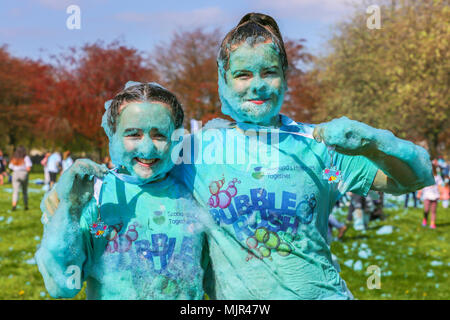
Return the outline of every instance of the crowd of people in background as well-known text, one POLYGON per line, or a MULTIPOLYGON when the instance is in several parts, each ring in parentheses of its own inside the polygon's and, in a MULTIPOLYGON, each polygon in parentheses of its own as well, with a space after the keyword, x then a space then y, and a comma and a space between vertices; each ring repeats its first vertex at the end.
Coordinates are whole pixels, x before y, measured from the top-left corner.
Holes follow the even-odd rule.
MULTIPOLYGON (((379 219, 384 219, 383 208, 383 192, 370 192, 367 197, 362 197, 356 194, 349 193, 342 196, 336 204, 336 207, 349 206, 346 222, 340 222, 334 215, 330 213, 328 235, 331 240, 333 229, 338 229, 337 239, 342 239, 350 224, 353 224, 354 230, 365 230, 370 220, 379 219)), ((414 209, 423 201, 423 215, 422 226, 428 226, 432 229, 436 229, 436 214, 439 200, 444 208, 449 208, 450 192, 450 179, 449 175, 450 165, 443 157, 433 160, 433 174, 435 178, 436 184, 415 192, 405 194, 404 208, 408 209, 410 200, 412 197, 414 209)), ((12 211, 16 210, 20 192, 22 191, 25 210, 28 210, 28 181, 29 173, 33 164, 24 147, 18 146, 9 161, 0 149, 0 185, 7 183, 12 183, 13 190, 12 197, 12 211)), ((67 150, 61 155, 57 150, 50 152, 45 152, 40 163, 44 170, 44 191, 48 191, 56 182, 59 176, 72 165, 74 161, 71 156, 71 152, 67 150)), ((110 170, 115 166, 107 155, 102 161, 110 170)))
MULTIPOLYGON (((31 158, 28 154, 26 148, 22 146, 18 146, 15 150, 10 160, 4 154, 2 150, 0 150, 0 186, 11 182, 13 191, 12 194, 12 211, 16 210, 21 190, 25 209, 25 210, 29 210, 28 203, 28 186, 29 174, 33 165, 31 158)), ((57 180, 60 175, 72 165, 74 161, 71 156, 71 152, 67 150, 63 153, 63 158, 58 151, 52 149, 52 152, 45 152, 40 162, 43 168, 44 173, 43 190, 48 191, 57 180)))

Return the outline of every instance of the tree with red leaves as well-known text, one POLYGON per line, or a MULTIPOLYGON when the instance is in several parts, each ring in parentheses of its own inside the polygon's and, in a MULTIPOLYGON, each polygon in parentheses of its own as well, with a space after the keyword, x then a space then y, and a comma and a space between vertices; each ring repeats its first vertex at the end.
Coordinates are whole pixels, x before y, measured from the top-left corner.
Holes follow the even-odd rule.
POLYGON ((4 147, 8 145, 14 147, 21 143, 30 146, 40 138, 39 132, 36 128, 35 124, 39 116, 40 106, 45 104, 47 100, 47 90, 54 85, 54 80, 52 76, 52 67, 39 61, 14 57, 9 54, 6 45, 0 48, 0 136, 1 138, 0 147, 4 147))
MULTIPOLYGON (((217 30, 206 32, 199 29, 189 32, 176 32, 169 43, 163 43, 157 46, 153 53, 153 64, 164 84, 175 93, 183 105, 187 121, 192 118, 205 122, 215 117, 228 118, 220 112, 220 101, 218 95, 218 86, 216 57, 222 37, 221 33, 217 30)), ((317 92, 312 82, 308 81, 307 75, 302 69, 301 63, 310 63, 313 57, 306 52, 301 40, 288 40, 285 44, 290 66, 288 74, 288 83, 289 87, 282 113, 286 113, 298 120, 311 120, 313 103, 317 92)))
POLYGON ((56 135, 63 139, 63 143, 79 148, 95 150, 100 158, 106 151, 107 139, 101 127, 101 119, 104 112, 104 103, 122 90, 126 82, 130 80, 146 82, 157 81, 153 72, 145 63, 141 54, 135 49, 127 47, 117 42, 106 45, 100 42, 92 44, 86 44, 80 49, 71 48, 68 54, 63 55, 57 58, 58 67, 56 74, 57 81, 47 105, 45 115, 41 119, 41 125, 50 136, 56 135))

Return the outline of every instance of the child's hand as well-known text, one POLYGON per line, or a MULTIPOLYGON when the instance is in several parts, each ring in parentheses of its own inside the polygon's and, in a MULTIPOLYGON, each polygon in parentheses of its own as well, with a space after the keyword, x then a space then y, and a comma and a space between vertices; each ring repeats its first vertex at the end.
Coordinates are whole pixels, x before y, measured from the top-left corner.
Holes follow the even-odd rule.
POLYGON ((77 159, 69 169, 64 172, 55 187, 57 193, 60 200, 68 203, 71 208, 76 209, 81 209, 89 202, 93 195, 94 187, 94 177, 102 178, 109 172, 105 165, 100 165, 88 159, 77 159))
POLYGON ((364 155, 371 151, 374 147, 374 145, 372 137, 376 134, 375 129, 363 123, 357 121, 351 120, 346 117, 342 117, 328 122, 317 125, 314 130, 313 133, 314 138, 319 142, 323 141, 326 145, 335 147, 335 151, 349 155, 364 155))

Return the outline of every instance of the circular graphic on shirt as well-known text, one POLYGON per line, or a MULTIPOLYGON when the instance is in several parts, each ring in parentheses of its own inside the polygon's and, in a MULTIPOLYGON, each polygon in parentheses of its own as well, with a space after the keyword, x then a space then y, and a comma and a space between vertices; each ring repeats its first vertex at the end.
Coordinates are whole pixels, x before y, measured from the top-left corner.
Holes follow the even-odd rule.
POLYGON ((261 228, 256 229, 255 233, 255 237, 257 241, 261 243, 265 243, 269 238, 269 232, 265 227, 261 227, 261 228))
POLYGON ((292 249, 289 244, 288 244, 284 242, 281 242, 277 249, 277 253, 281 256, 288 256, 292 251, 292 249))
POLYGON ((265 242, 264 242, 266 247, 270 249, 277 249, 280 244, 280 239, 278 235, 274 232, 269 232, 267 238, 265 242))
POLYGON ((271 250, 268 248, 264 246, 262 246, 258 248, 258 250, 263 258, 267 258, 270 257, 271 253, 271 250))

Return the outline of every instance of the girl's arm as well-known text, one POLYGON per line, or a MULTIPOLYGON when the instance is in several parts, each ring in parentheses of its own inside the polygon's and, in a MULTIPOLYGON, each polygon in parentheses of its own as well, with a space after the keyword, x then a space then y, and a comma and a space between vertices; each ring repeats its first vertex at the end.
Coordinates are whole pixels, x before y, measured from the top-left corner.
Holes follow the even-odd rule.
POLYGON ((43 276, 46 287, 52 297, 59 298, 72 298, 80 291, 83 277, 83 267, 87 259, 87 236, 83 224, 84 220, 82 215, 96 205, 92 197, 93 193, 93 175, 102 178, 107 171, 104 167, 100 166, 89 160, 78 160, 73 166, 62 175, 60 180, 52 191, 46 195, 41 204, 41 208, 43 212, 44 234, 40 247, 36 254, 36 260, 40 271, 43 276))
POLYGON ((82 280, 82 269, 87 257, 83 240, 83 236, 78 215, 71 213, 73 209, 68 203, 60 202, 53 215, 48 218, 49 214, 44 213, 44 219, 50 219, 45 225, 43 239, 40 246, 35 256, 38 267, 44 279, 45 285, 50 295, 55 298, 72 298, 80 291, 82 280))
POLYGON ((375 178, 371 189, 377 191, 381 191, 394 194, 401 194, 417 190, 435 183, 432 173, 430 159, 426 150, 412 142, 400 139, 394 136, 390 131, 373 128, 363 123, 343 117, 323 124, 318 125, 315 129, 313 135, 317 140, 324 141, 327 145, 335 147, 337 152, 349 155, 360 155, 364 156, 373 162, 379 169, 375 178))

